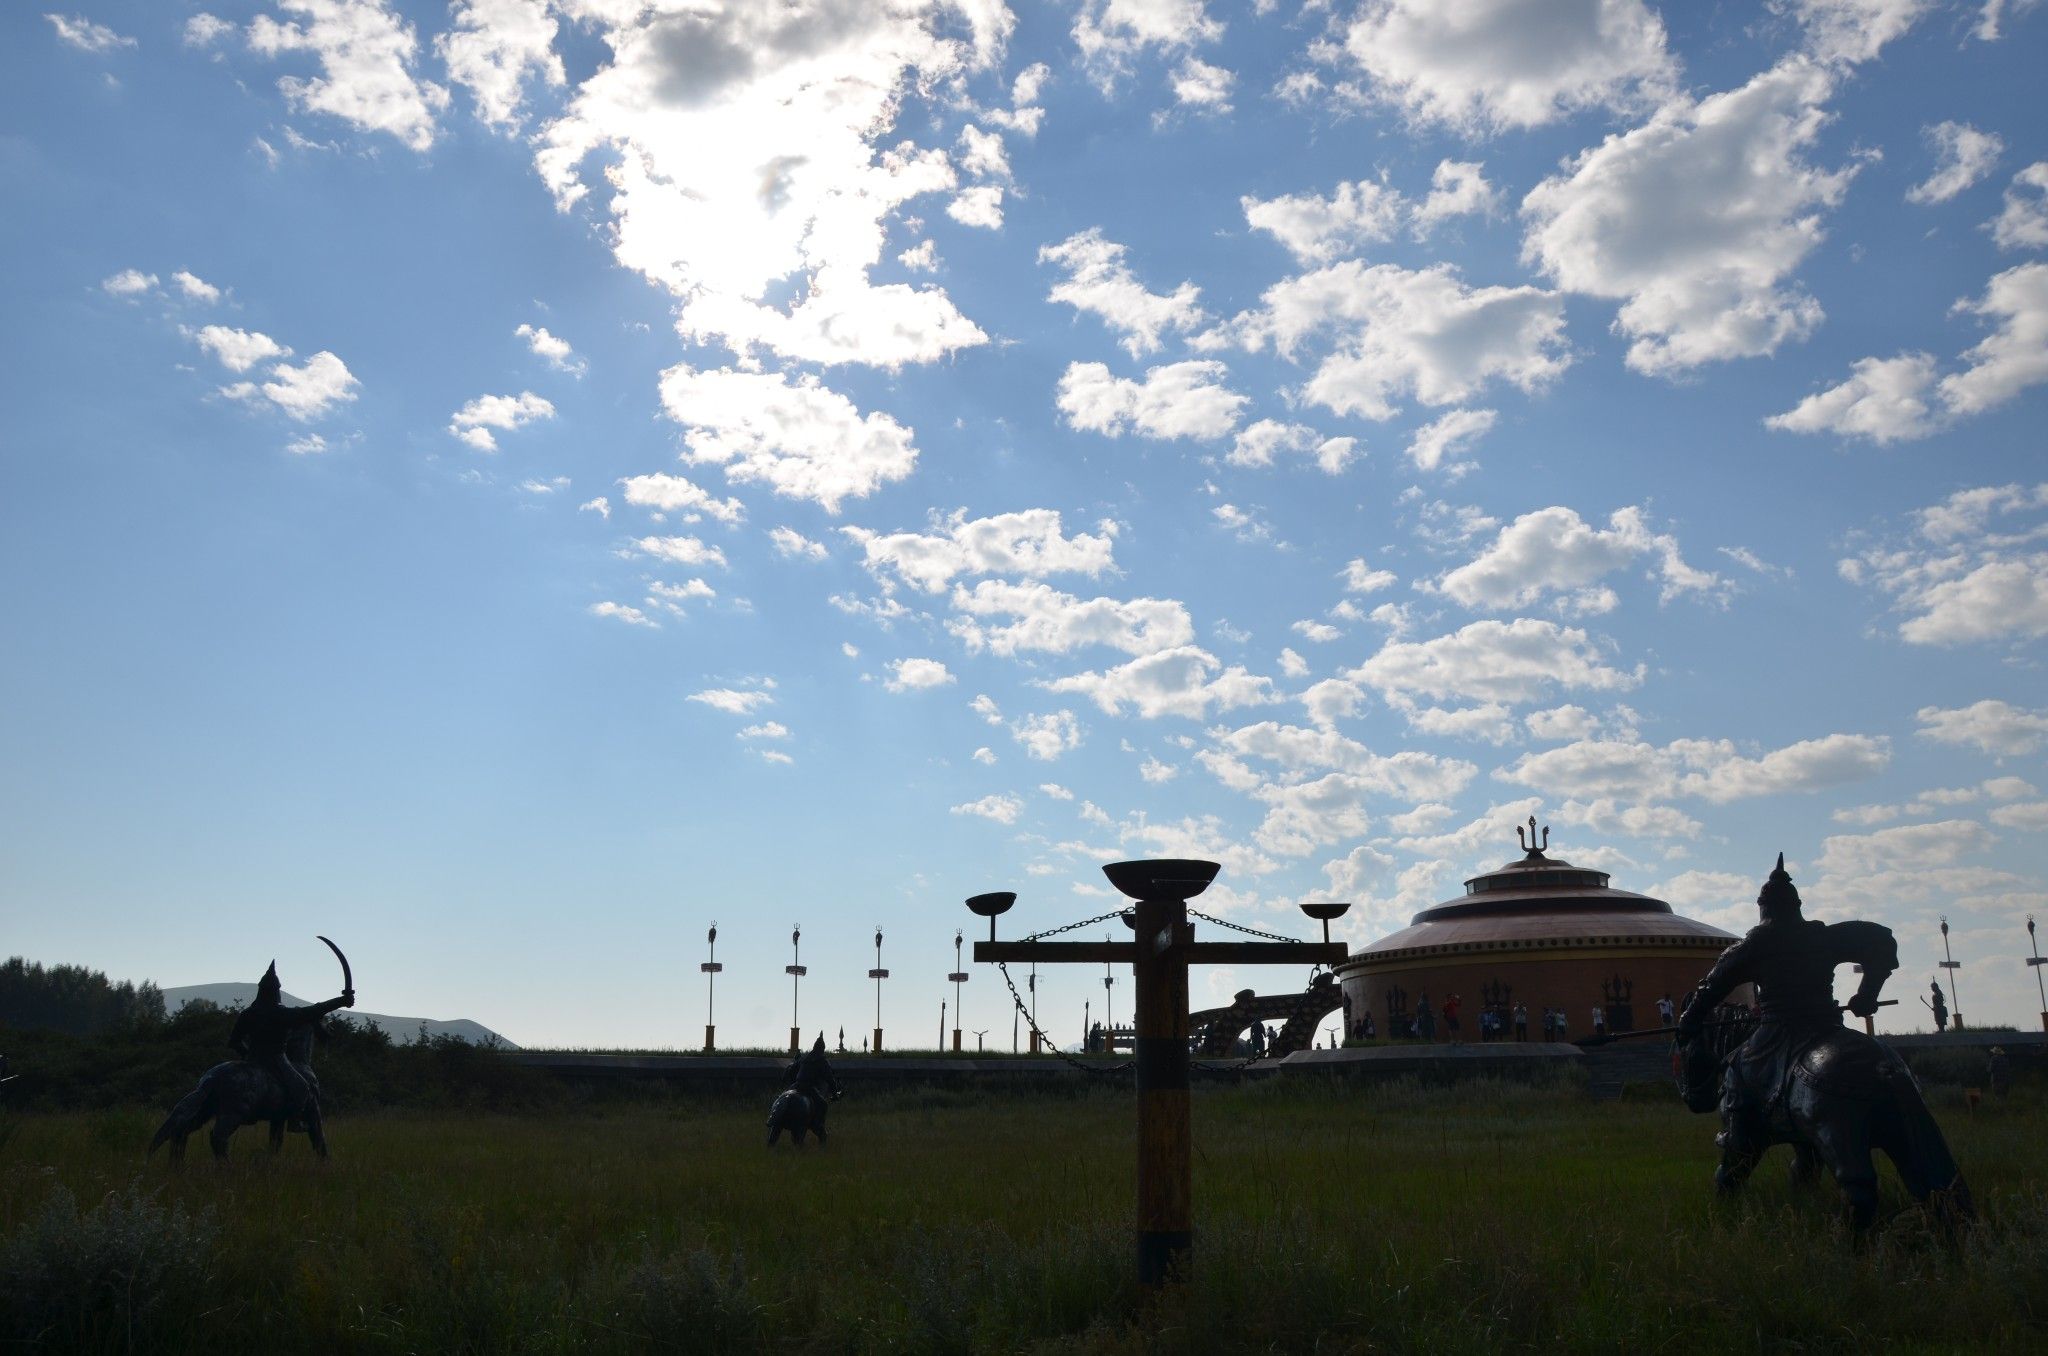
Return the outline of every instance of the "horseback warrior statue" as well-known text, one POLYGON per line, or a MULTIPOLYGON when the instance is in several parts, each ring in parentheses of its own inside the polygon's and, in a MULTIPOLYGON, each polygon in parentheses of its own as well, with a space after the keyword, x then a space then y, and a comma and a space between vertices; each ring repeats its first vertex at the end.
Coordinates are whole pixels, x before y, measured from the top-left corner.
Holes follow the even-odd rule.
POLYGON ((215 1158, 225 1160, 232 1135, 238 1127, 268 1121, 272 1151, 282 1146, 287 1128, 306 1131, 315 1151, 325 1159, 327 1148, 316 1079, 310 1068, 311 1043, 318 1021, 339 1008, 354 1006, 355 996, 348 959, 329 938, 319 937, 334 953, 343 970, 343 990, 335 1000, 303 1007, 284 1006, 274 960, 260 981, 255 1000, 237 1016, 227 1042, 239 1058, 216 1065, 202 1076, 197 1087, 174 1107, 151 1141, 150 1150, 169 1143, 172 1160, 181 1162, 187 1137, 212 1121, 211 1145, 215 1158))
POLYGON ((286 1046, 295 1030, 311 1026, 337 1009, 354 1006, 354 990, 347 987, 339 997, 320 1004, 294 1008, 282 1005, 281 986, 273 960, 258 984, 256 998, 237 1016, 227 1043, 238 1057, 258 1064, 276 1080, 283 1093, 288 1120, 298 1120, 311 1094, 307 1074, 289 1057, 286 1046))
POLYGON ((1969 1213, 1969 1194, 1909 1071, 1888 1047, 1842 1023, 1842 1008, 1864 1018, 1881 1007, 1877 994, 1898 965, 1896 942, 1889 928, 1865 920, 1828 924, 1803 918, 1799 895, 1780 855, 1757 900, 1762 921, 1723 954, 1687 1001, 1677 1027, 1682 1092, 1693 1111, 1712 1110, 1718 1083, 1722 1157, 1715 1182, 1725 1192, 1740 1186, 1772 1143, 1792 1143, 1797 1151, 1796 1173, 1807 1177, 1824 1160, 1848 1198, 1859 1228, 1873 1220, 1878 1196, 1871 1149, 1881 1148, 1893 1159, 1914 1196, 1956 1216, 1969 1213), (1847 1005, 1837 1005, 1832 994, 1835 967, 1853 963, 1862 967, 1861 984, 1847 1005), (1755 986, 1757 1009, 1754 1018, 1716 1007, 1744 983, 1755 986))
POLYGON ((827 1141, 824 1126, 828 1101, 839 1099, 842 1091, 830 1068, 821 1031, 811 1048, 787 1066, 785 1076, 791 1085, 772 1104, 768 1120, 768 1144, 771 1148, 784 1130, 790 1132, 794 1143, 801 1147, 807 1132, 816 1136, 821 1146, 827 1141))

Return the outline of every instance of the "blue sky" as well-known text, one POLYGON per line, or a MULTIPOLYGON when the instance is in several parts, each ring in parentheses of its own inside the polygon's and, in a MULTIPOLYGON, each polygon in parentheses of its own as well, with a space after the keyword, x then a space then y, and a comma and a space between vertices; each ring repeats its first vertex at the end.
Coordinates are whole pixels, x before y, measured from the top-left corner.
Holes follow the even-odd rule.
MULTIPOLYGON (((0 18, 0 306, 11 321, 0 377, 0 711, 0 896, 11 950, 176 984, 254 976, 274 953, 295 992, 318 993, 330 964, 312 932, 345 941, 371 1009, 478 1018, 522 1042, 694 1044, 705 925, 720 922, 722 1036, 781 1039, 789 926, 805 928, 804 1026, 871 1024, 871 930, 885 928, 890 1038, 935 1032, 965 894, 1018 889, 1011 935, 1111 909, 1098 866, 1126 855, 1215 855, 1227 864, 1212 909, 1307 936, 1297 901, 1352 898, 1346 936, 1363 943, 1512 854, 1512 825, 1534 812, 1564 856, 1735 929, 1780 849, 1818 917, 1875 916, 1900 932, 1906 1008, 1952 922, 1967 1016, 2032 1022, 2023 916, 2042 904, 2048 812, 2048 486, 2039 455, 2048 355, 2048 181, 2037 5, 1866 0, 1705 5, 1107 0, 1049 6, 812 0, 775 7, 604 0, 290 0, 277 4, 12 6, 0 18)), ((1046 976, 1042 1011, 1069 1039, 1099 976, 1046 976)), ((965 1023, 1006 1041, 1010 1013, 993 974, 975 975, 965 1023)), ((1196 996, 1299 984, 1299 974, 1201 975, 1196 996)))

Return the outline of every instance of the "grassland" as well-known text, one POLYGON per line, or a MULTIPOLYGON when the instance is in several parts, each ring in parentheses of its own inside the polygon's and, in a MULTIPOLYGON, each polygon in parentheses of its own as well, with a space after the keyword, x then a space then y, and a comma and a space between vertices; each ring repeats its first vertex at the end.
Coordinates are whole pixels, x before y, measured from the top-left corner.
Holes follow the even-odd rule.
POLYGON ((2048 1350, 2048 1099, 2031 1087, 1970 1114, 1952 1092, 1938 1109, 1977 1192, 1984 1223, 1959 1245, 1933 1238, 1910 1210, 1862 1245, 1837 1230, 1832 1188, 1795 1193, 1774 1162, 1739 1201, 1711 1197, 1712 1125, 1661 1099, 1592 1104, 1574 1089, 1487 1084, 1373 1089, 1294 1079, 1197 1091, 1197 1279, 1183 1290, 1149 1301, 1130 1284, 1133 1114, 1127 1090, 1068 1095, 902 1091, 850 1097, 836 1106, 829 1152, 763 1151, 760 1098, 634 1105, 535 1115, 388 1112, 336 1118, 336 1159, 322 1168, 298 1142, 273 1161, 246 1130, 225 1172, 196 1156, 181 1173, 140 1157, 155 1116, 146 1110, 25 1115, 0 1122, 0 1341, 69 1350, 422 1352, 687 1351, 1697 1351, 2048 1350))

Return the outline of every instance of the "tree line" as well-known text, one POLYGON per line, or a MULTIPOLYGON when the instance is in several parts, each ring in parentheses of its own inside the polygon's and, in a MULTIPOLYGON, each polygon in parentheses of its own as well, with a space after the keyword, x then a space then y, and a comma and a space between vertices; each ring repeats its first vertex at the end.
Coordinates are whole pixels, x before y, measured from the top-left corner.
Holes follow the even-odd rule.
POLYGON ((17 956, 0 965, 0 1025, 27 1030, 52 1030, 74 1035, 86 1035, 165 1020, 165 1005, 161 990, 153 983, 113 982, 101 971, 66 964, 48 966, 17 956))

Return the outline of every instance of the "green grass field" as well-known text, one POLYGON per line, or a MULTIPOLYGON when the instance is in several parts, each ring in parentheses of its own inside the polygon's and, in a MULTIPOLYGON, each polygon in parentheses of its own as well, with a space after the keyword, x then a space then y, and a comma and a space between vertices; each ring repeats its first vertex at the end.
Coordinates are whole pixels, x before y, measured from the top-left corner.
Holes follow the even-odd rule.
POLYGON ((1742 1200, 1717 1203, 1710 1188, 1712 1122, 1663 1099, 1591 1103, 1574 1089, 1485 1084, 1381 1090, 1295 1079, 1196 1093, 1197 1278, 1186 1288, 1149 1301, 1129 1279, 1134 1125, 1130 1093, 887 1092, 836 1105, 829 1152, 762 1149, 763 1098, 526 1116, 385 1113, 335 1119, 335 1160, 319 1167, 299 1140, 273 1161, 250 1129, 222 1172, 199 1145, 181 1173, 140 1156, 156 1117, 148 1111, 33 1115, 0 1121, 0 1341, 66 1350, 279 1351, 863 1350, 1590 1352, 2048 1350, 2048 1104, 2034 1088, 1970 1115, 1951 1092, 1936 1107, 1977 1193, 1983 1224, 1959 1245, 1931 1237, 1886 1176, 1897 1218, 1861 1245, 1837 1229, 1834 1188, 1794 1193, 1775 1156, 1742 1200))

